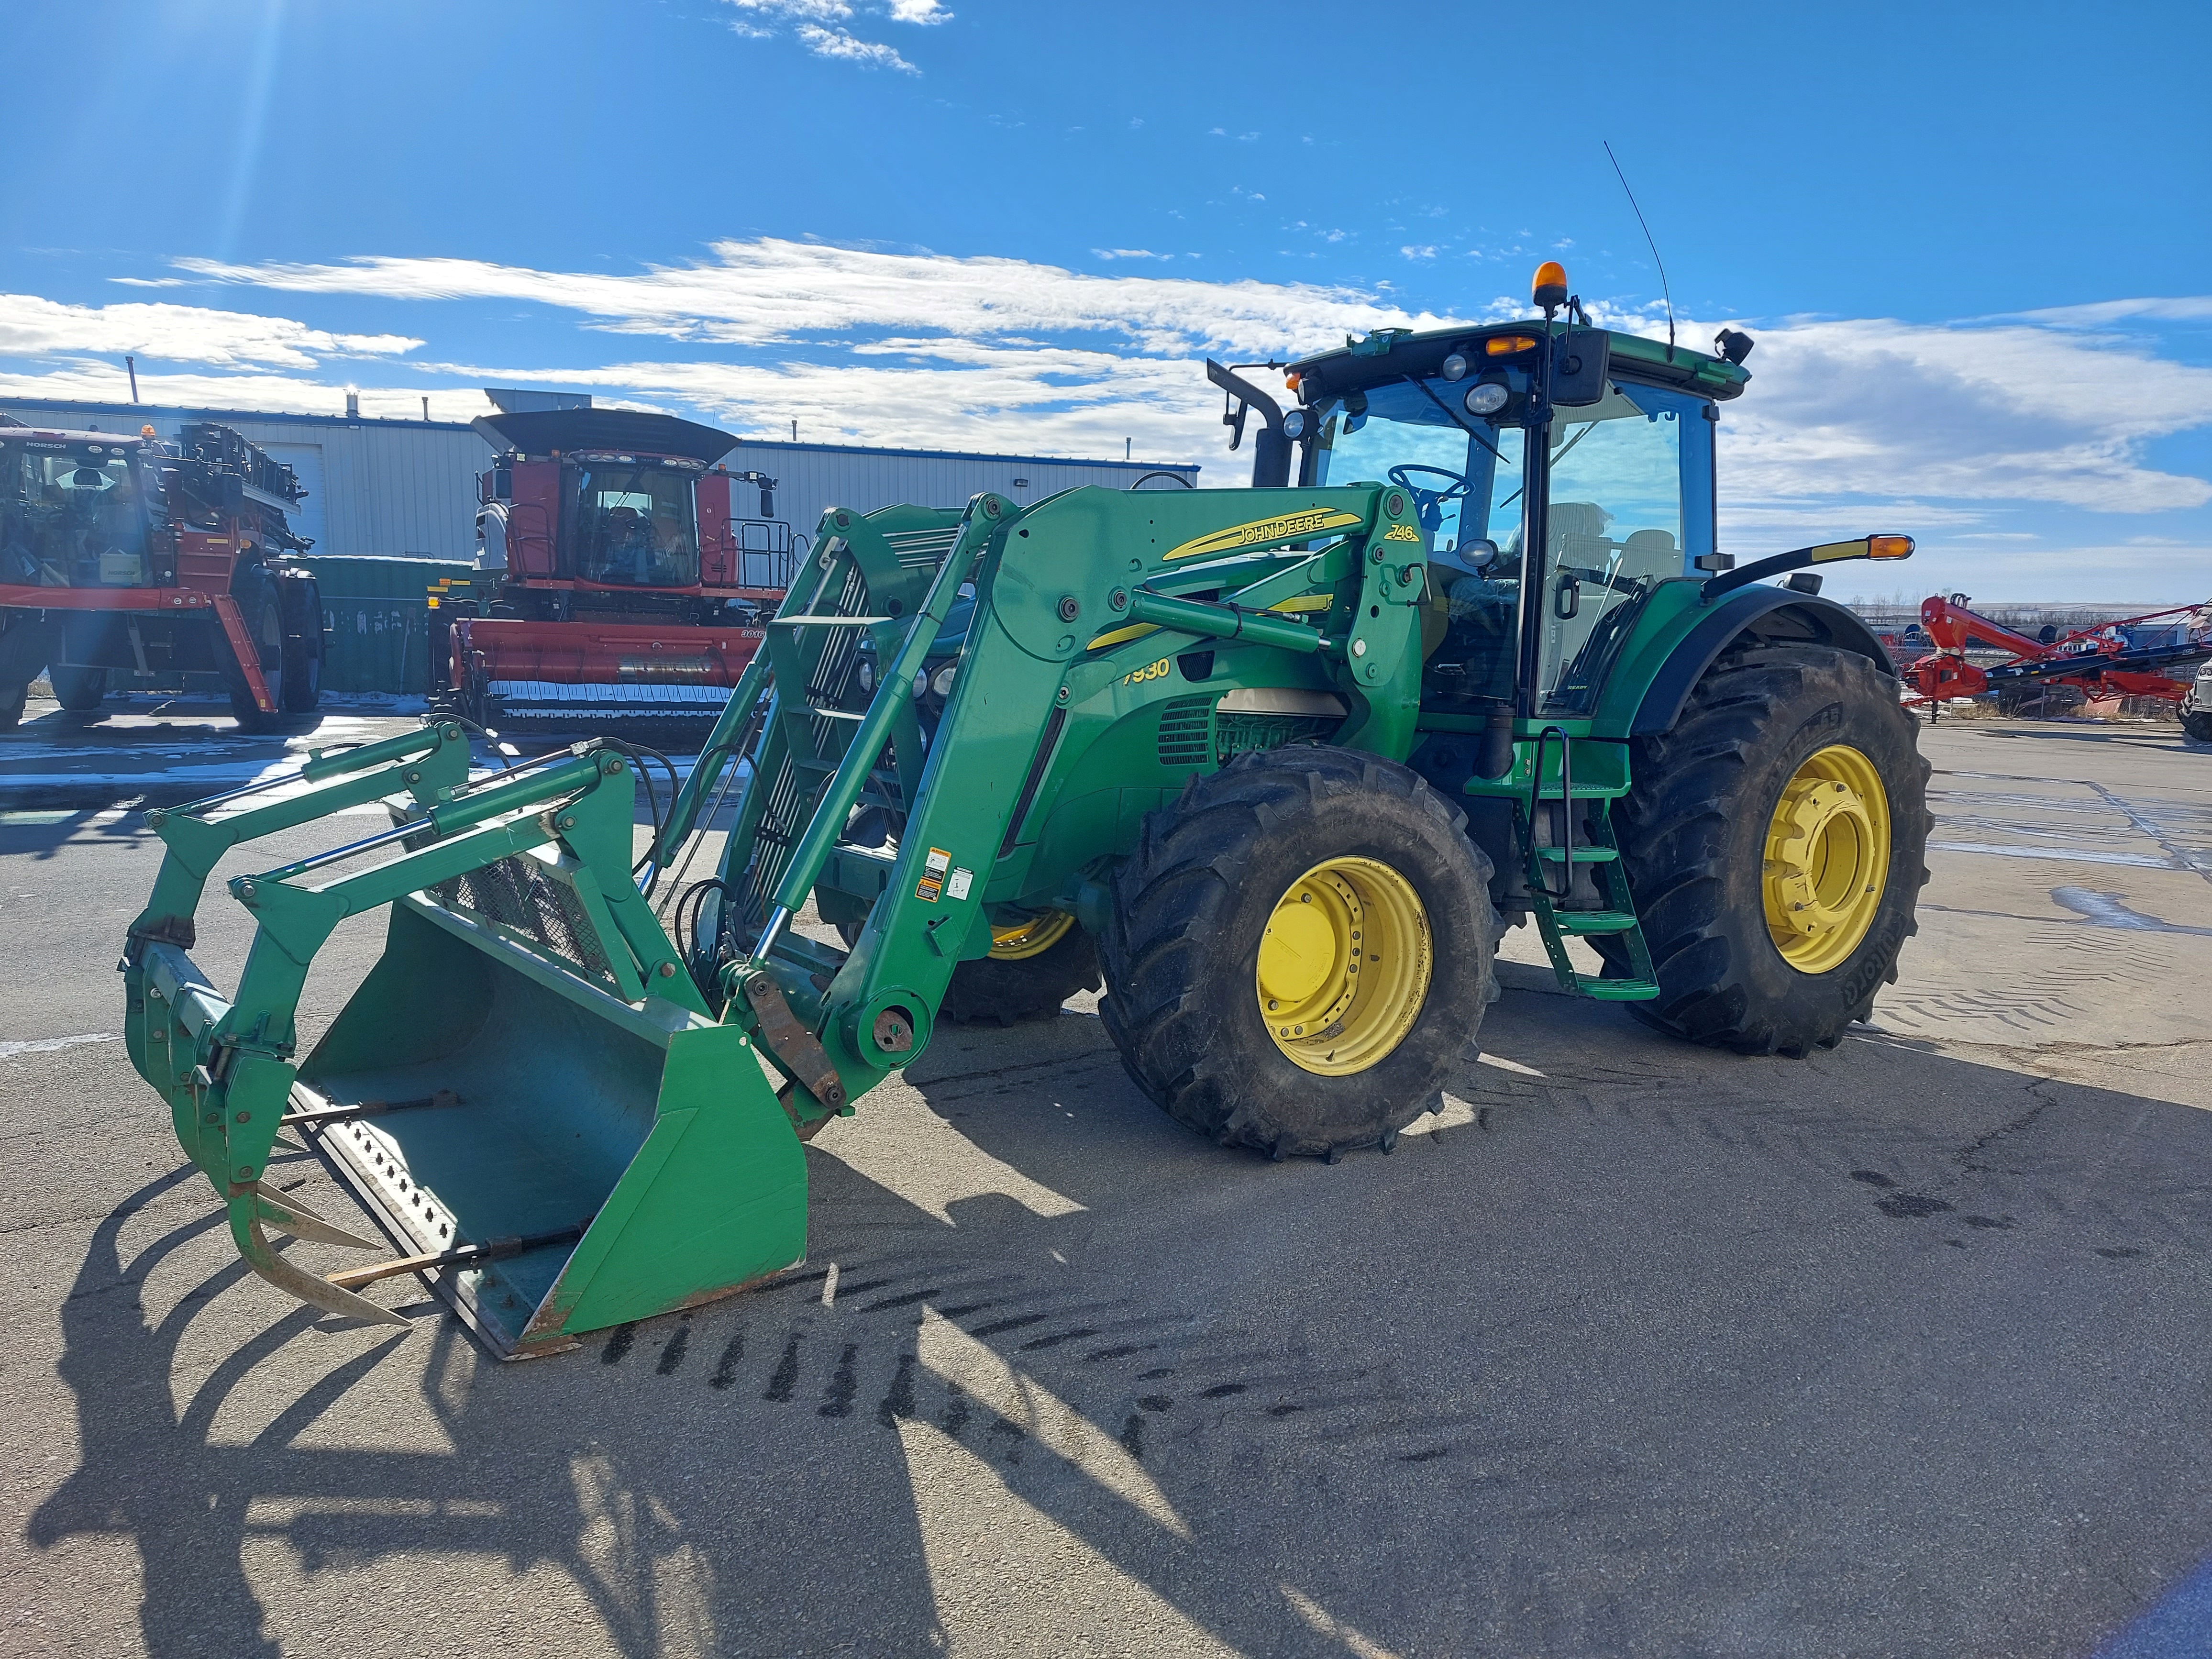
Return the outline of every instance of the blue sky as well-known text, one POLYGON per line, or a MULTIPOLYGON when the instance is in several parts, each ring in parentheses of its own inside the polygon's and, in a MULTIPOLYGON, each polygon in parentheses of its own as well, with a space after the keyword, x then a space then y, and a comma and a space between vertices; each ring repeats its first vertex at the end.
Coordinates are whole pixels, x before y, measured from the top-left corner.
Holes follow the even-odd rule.
POLYGON ((9 209, 0 230, 0 396, 118 397, 128 351, 149 400, 336 411, 353 384, 368 414, 473 416, 485 383, 571 387, 773 436, 1069 454, 1203 461, 1210 483, 1239 482, 1199 360, 1292 355, 1380 325, 1518 314, 1532 264, 1553 256, 1613 325, 1664 330, 1659 277, 1600 144, 1612 141, 1659 240, 1684 339, 1702 345, 1723 322, 1754 334, 1753 382, 1723 427, 1724 544, 1742 556, 1834 533, 1903 528, 1923 540, 1905 588, 2001 599, 2199 599, 2212 591, 2212 166, 2201 79, 2212 32, 2201 5, 1828 6, 1017 4, 1006 0, 630 0, 624 4, 395 0, 72 1, 43 74, 12 86, 9 209))

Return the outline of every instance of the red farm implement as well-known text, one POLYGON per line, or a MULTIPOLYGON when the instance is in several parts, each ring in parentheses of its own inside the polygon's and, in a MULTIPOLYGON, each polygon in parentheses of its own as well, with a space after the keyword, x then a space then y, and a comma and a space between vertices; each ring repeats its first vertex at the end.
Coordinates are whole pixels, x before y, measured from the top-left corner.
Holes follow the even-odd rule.
POLYGON ((2141 697, 2179 704, 2191 690, 2190 672, 2212 656, 2212 607, 2179 606, 2061 633, 2046 626, 2040 639, 2019 633, 1969 609, 1963 595, 1927 598, 1921 609, 1922 626, 1936 649, 1905 666, 1901 675, 1913 693, 1908 702, 1926 702, 1995 693, 2008 713, 2045 696, 2054 688, 2071 688, 2090 698, 2141 697), (1978 664, 1968 659, 1969 650, 2007 653, 2012 660, 1978 664))
POLYGON ((24 712, 29 683, 44 671, 64 709, 94 711, 112 690, 173 690, 201 680, 226 692, 240 727, 258 732, 318 707, 325 631, 319 591, 312 575, 288 557, 313 545, 290 530, 288 516, 307 495, 293 471, 230 428, 208 422, 185 424, 173 444, 157 441, 149 425, 138 435, 34 428, 0 416, 0 730, 17 724, 24 712))

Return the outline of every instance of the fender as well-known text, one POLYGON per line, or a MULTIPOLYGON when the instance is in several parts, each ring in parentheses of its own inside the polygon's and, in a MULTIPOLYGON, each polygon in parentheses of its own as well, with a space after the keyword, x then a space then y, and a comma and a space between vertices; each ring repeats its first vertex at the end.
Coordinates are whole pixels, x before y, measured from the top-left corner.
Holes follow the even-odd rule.
POLYGON ((1877 637, 1855 613, 1835 601, 1765 585, 1741 589, 1714 606, 1677 641, 1649 684, 1629 728, 1629 736, 1655 735, 1672 729, 1692 689, 1723 652, 1747 635, 1765 643, 1816 643, 1865 656, 1885 676, 1895 679, 1894 666, 1877 637))

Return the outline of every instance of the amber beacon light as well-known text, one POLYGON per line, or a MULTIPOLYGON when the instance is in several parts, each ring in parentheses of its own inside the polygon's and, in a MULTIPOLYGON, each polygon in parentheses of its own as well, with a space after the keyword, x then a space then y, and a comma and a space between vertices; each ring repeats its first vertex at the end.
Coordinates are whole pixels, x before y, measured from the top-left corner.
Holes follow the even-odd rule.
POLYGON ((1548 314, 1566 301, 1568 295, 1568 281, 1563 265, 1557 261, 1545 261, 1536 269, 1532 284, 1532 302, 1548 314))

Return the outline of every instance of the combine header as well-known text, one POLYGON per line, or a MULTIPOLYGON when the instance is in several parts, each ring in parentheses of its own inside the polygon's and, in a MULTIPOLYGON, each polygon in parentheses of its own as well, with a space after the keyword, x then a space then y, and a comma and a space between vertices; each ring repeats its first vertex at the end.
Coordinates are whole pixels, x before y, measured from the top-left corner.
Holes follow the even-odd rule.
POLYGON ((2127 696, 2148 698, 2182 706, 2193 692, 2191 680, 2174 674, 2212 659, 2212 607, 2178 606, 2108 623, 2033 640, 1968 609, 1965 595, 1930 596, 1922 605, 1922 624, 1938 649, 1911 663, 1903 672, 1917 704, 1996 692, 2007 712, 2057 686, 2077 689, 2091 698, 2127 696), (2010 653, 2014 660, 1986 667, 1967 661, 1966 652, 1975 646, 2010 653), (2163 636, 2154 643, 2139 641, 2145 633, 2163 636))
POLYGON ((319 592, 313 577, 284 559, 313 545, 290 532, 286 515, 306 495, 292 471, 228 428, 204 422, 185 425, 175 446, 155 442, 150 425, 138 436, 33 428, 0 418, 0 730, 20 721, 30 682, 44 666, 64 708, 94 709, 117 683, 168 690, 201 675, 220 683, 242 728, 258 732, 318 707, 324 635, 319 592))
POLYGON ((257 1272, 325 1309, 390 1319, 357 1291, 382 1275, 420 1271, 501 1355, 552 1352, 588 1331, 726 1294, 796 1264, 806 1248, 806 1139, 927 1048, 940 1019, 1043 1006, 1103 971, 1103 1020, 1136 1087, 1184 1126, 1275 1158, 1391 1146, 1458 1076, 1480 1036, 1502 918, 1537 927, 1562 986, 1696 1042, 1793 1056, 1836 1042, 1894 974, 1923 876, 1925 766, 1880 645, 1848 611, 1817 596, 1812 566, 1911 553, 1902 535, 1833 541, 1735 567, 1714 547, 1714 403, 1743 391, 1742 336, 1712 357, 1579 324, 1557 265, 1535 283, 1540 321, 1370 337, 1294 365, 1295 409, 1218 367, 1208 372, 1266 426, 1251 489, 1135 494, 1079 488, 1026 506, 987 493, 958 509, 833 510, 666 818, 634 866, 632 763, 599 743, 471 779, 456 725, 312 760, 304 792, 255 804, 241 794, 157 816, 167 861, 125 946, 128 1042, 257 1272), (210 986, 187 955, 200 888, 225 850, 382 796, 390 829, 228 883, 260 928, 234 996, 210 986), (264 1229, 330 1240, 337 1230, 264 1183, 280 1133, 316 1146, 401 1248, 395 1261, 317 1279, 270 1248, 264 1229), (301 1054, 294 1012, 309 961, 341 918, 389 905, 386 953, 321 1039, 301 1054), (733 784, 734 818, 714 875, 650 902, 733 784))
POLYGON ((442 664, 450 708, 504 734, 621 732, 670 744, 707 731, 761 643, 759 623, 782 599, 795 554, 789 526, 773 517, 774 479, 714 466, 737 441, 711 428, 653 413, 581 409, 501 414, 477 420, 476 429, 501 453, 479 483, 477 576, 464 590, 442 583, 429 597, 449 625, 450 650, 442 664), (759 516, 743 511, 757 489, 759 516))

